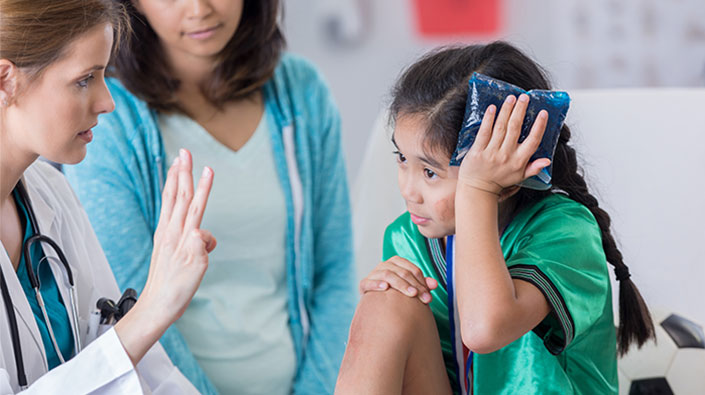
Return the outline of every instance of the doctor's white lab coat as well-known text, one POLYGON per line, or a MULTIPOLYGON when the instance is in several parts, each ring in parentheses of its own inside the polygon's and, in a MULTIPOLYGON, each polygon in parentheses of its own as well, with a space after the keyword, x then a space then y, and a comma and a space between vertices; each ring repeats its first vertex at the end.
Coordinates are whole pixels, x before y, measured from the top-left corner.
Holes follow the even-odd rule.
MULTIPOLYGON (((104 254, 84 211, 63 175, 46 163, 37 161, 25 171, 24 181, 41 233, 53 239, 62 249, 73 272, 78 299, 77 303, 79 330, 83 343, 83 351, 64 364, 48 372, 45 350, 33 313, 4 247, 0 249, 0 265, 8 286, 17 320, 25 369, 29 386, 25 393, 47 394, 51 393, 82 394, 92 392, 104 394, 132 394, 139 393, 170 394, 199 393, 171 362, 158 342, 148 351, 135 370, 114 329, 110 329, 91 343, 85 344, 89 315, 94 311, 97 300, 104 296, 118 301, 121 294, 104 254)), ((0 299, 0 394, 15 393, 19 391, 14 353, 4 300, 0 299)), ((68 314, 72 314, 66 274, 54 251, 49 247, 43 249, 49 261, 68 314)))

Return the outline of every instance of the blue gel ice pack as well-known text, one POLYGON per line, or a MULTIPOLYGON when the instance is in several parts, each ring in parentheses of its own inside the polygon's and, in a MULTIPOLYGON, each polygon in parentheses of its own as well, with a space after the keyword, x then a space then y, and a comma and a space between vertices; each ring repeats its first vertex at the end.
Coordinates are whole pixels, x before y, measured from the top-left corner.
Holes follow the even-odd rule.
MULTIPOLYGON (((534 121, 541 110, 546 110, 549 116, 547 126, 540 144, 530 161, 542 158, 548 158, 553 162, 553 157, 563 123, 570 105, 570 96, 565 92, 559 91, 537 90, 526 91, 514 85, 474 72, 469 81, 469 88, 463 125, 459 135, 457 146, 451 158, 450 165, 459 166, 463 158, 468 152, 474 141, 486 110, 490 105, 494 104, 498 112, 507 96, 512 95, 517 97, 523 93, 527 94, 530 98, 519 139, 520 144, 528 136, 534 121)), ((527 188, 539 190, 545 190, 551 188, 552 168, 552 163, 537 175, 523 181, 520 185, 527 188)))

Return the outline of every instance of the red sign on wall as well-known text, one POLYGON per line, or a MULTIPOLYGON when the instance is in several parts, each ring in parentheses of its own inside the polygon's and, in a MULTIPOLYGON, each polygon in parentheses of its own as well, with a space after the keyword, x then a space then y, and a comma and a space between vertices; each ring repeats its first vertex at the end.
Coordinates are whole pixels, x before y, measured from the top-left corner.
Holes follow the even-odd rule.
POLYGON ((418 30, 422 36, 430 36, 485 35, 498 33, 500 25, 500 0, 413 0, 413 4, 418 30))

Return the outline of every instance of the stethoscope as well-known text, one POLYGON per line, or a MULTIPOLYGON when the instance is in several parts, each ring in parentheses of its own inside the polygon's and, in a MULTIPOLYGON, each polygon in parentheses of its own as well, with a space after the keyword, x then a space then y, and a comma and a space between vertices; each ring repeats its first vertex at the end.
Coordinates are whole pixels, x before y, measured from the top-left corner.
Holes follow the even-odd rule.
MULTIPOLYGON (((35 292, 37 301, 40 308, 54 348, 62 364, 66 361, 56 340, 40 291, 40 284, 32 267, 31 260, 31 248, 36 243, 45 243, 52 247, 63 266, 68 279, 71 315, 75 354, 79 353, 82 348, 79 333, 77 302, 77 295, 72 271, 62 250, 51 238, 41 234, 31 204, 30 199, 20 179, 15 188, 23 205, 26 209, 29 223, 32 228, 33 234, 23 245, 23 252, 26 268, 31 285, 35 292)), ((27 385, 26 373, 25 373, 18 327, 14 309, 7 284, 4 275, 0 269, 0 283, 2 295, 6 309, 17 370, 18 382, 21 389, 25 389, 27 385)))

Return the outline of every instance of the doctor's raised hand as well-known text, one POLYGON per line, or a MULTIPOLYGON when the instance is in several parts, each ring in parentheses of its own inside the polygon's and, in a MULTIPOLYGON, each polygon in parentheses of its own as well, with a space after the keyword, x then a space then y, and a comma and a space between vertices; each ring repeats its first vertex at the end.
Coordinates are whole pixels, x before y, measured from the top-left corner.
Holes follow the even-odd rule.
POLYGON ((115 328, 131 360, 136 364, 153 344, 159 339, 166 329, 182 315, 199 286, 208 266, 208 254, 216 247, 216 240, 208 230, 199 229, 213 181, 213 171, 208 167, 204 168, 199 182, 194 194, 192 175, 192 160, 189 151, 182 149, 169 170, 162 196, 162 204, 159 223, 154 238, 154 248, 147 282, 141 295, 133 309, 121 320, 116 324, 115 328))

